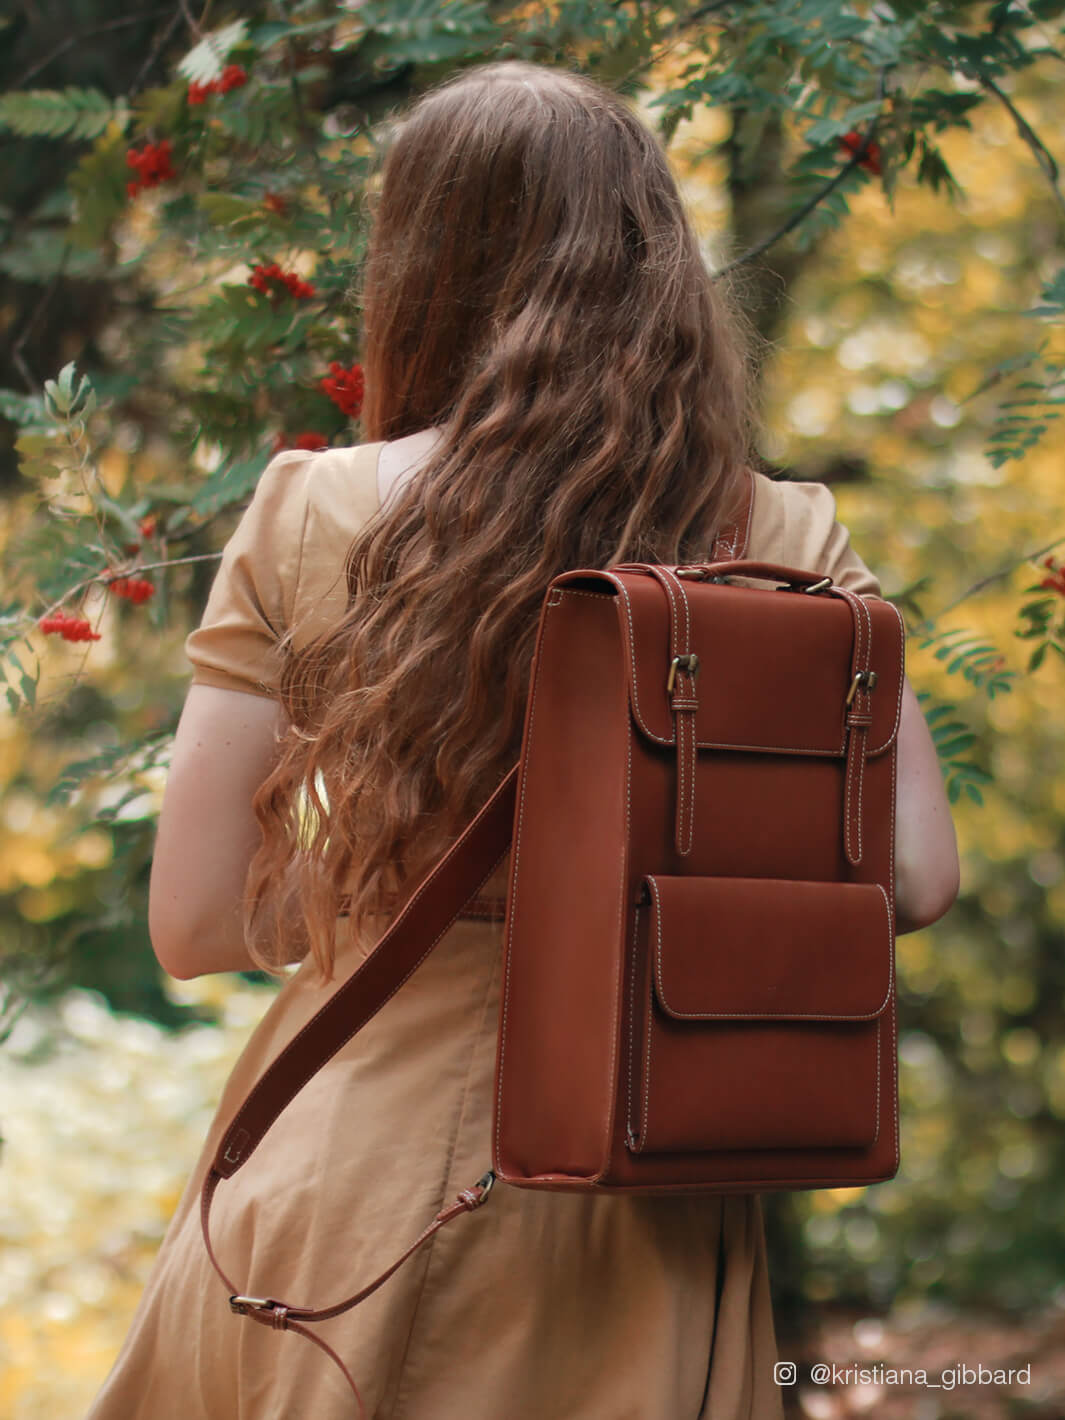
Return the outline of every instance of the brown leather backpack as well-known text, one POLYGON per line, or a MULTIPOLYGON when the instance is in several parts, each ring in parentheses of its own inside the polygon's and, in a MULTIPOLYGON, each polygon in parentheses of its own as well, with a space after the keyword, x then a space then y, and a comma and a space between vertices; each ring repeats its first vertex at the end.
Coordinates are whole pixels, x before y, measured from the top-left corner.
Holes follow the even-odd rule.
POLYGON ((897 737, 904 675, 904 628, 892 603, 851 593, 817 572, 734 559, 693 566, 634 564, 567 572, 551 581, 542 607, 519 763, 403 907, 374 950, 265 1073, 230 1123, 204 1183, 202 1221, 210 1258, 232 1292, 207 1236, 211 1201, 219 1184, 244 1166, 274 1119, 308 1081, 415 972, 513 844, 504 933, 505 969, 499 1027, 491 1170, 436 1217, 394 1266, 354 1296, 328 1308, 293 1307, 272 1298, 230 1297, 233 1310, 266 1324, 298 1330, 329 1350, 304 1324, 335 1316, 367 1296, 443 1224, 483 1204, 495 1180, 526 1188, 612 1192, 742 1192, 866 1184, 891 1178, 898 1167, 893 851, 897 737))

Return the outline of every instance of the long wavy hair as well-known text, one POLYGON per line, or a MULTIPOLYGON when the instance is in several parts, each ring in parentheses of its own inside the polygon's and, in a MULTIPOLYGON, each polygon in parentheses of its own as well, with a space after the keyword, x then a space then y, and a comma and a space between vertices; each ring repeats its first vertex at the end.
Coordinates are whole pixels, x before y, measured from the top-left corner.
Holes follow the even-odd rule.
POLYGON ((346 555, 347 609, 331 629, 296 651, 286 635, 280 698, 288 717, 276 765, 253 799, 263 838, 249 868, 242 908, 249 949, 267 970, 311 952, 324 978, 332 977, 339 922, 347 898, 349 931, 393 909, 483 803, 518 757, 537 620, 547 583, 562 569, 627 561, 679 562, 704 558, 734 508, 750 447, 749 363, 742 328, 708 275, 661 145, 619 96, 582 76, 520 61, 472 67, 421 97, 398 121, 386 151, 362 281, 366 439, 383 442, 435 427, 440 436, 428 459, 357 534, 346 555))

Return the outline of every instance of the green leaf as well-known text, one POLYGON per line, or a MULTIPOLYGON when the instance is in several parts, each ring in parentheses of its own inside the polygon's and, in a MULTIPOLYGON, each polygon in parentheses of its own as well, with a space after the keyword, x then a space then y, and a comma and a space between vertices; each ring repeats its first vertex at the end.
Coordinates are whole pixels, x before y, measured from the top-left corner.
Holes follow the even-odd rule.
POLYGON ((247 459, 225 465, 206 480, 189 501, 189 508, 196 513, 207 515, 238 501, 255 488, 259 478, 270 457, 269 452, 260 452, 247 459))
POLYGON ((968 750, 976 740, 975 734, 968 732, 941 743, 937 740, 936 745, 937 753, 944 759, 952 759, 968 750))
POLYGON ((227 193, 201 193, 197 198, 197 204, 214 226, 226 226, 235 220, 252 215, 261 215, 261 204, 227 193))
POLYGON ((12 390, 0 388, 0 416, 20 426, 38 423, 45 415, 45 407, 43 399, 39 396, 21 395, 12 390))
POLYGON ((6 247, 0 254, 0 270, 17 280, 29 283, 47 284, 61 274, 75 279, 96 280, 114 279, 114 268, 103 251, 98 249, 90 251, 75 247, 69 230, 31 228, 23 239, 6 247))
POLYGON ((116 104, 100 90, 69 87, 65 91, 42 90, 24 91, 16 90, 0 96, 0 128, 6 128, 24 137, 68 138, 74 140, 94 139, 100 136, 114 120, 124 121, 126 111, 123 103, 116 104))
POLYGON ((121 772, 136 773, 154 767, 165 759, 172 737, 172 732, 168 730, 154 733, 132 746, 127 743, 111 746, 85 759, 68 764, 59 778, 46 795, 44 801, 47 806, 54 806, 68 803, 76 791, 90 778, 105 776, 111 779, 121 772))
POLYGON ((371 0, 358 8, 358 18, 368 31, 358 50, 360 58, 369 63, 407 63, 426 64, 459 59, 494 48, 500 41, 500 29, 488 5, 477 0, 371 0))
MULTIPOLYGON (((75 219, 67 231, 68 238, 77 245, 88 249, 96 258, 113 221, 125 210, 128 202, 126 188, 129 172, 125 159, 126 139, 121 134, 103 136, 88 153, 82 155, 67 182, 74 201, 75 219)), ((129 272, 132 263, 124 263, 123 272, 129 272)))

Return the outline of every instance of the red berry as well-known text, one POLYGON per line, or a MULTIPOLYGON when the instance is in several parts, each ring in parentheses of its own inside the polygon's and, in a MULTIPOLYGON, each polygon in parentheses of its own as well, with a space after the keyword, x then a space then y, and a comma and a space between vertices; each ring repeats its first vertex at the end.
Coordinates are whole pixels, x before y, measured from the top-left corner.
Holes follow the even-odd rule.
POLYGON ((138 604, 150 598, 154 593, 155 589, 154 584, 146 579, 123 577, 112 580, 109 584, 110 590, 117 595, 138 604))
POLYGON ((39 620, 39 628, 46 634, 60 634, 66 641, 101 640, 100 633, 93 632, 88 619, 69 616, 60 609, 54 613, 39 620))
POLYGON ((248 77, 242 66, 233 64, 225 67, 219 79, 214 81, 217 92, 224 93, 234 88, 241 87, 247 83, 248 77))
POLYGON ((360 364, 356 363, 349 368, 344 368, 339 362, 333 361, 329 367, 332 377, 325 377, 318 384, 322 390, 343 413, 355 418, 360 414, 364 397, 365 386, 363 370, 360 364))
POLYGON ((155 186, 162 182, 175 179, 177 175, 171 164, 171 140, 165 139, 156 144, 146 143, 142 149, 133 148, 128 150, 126 156, 127 165, 137 171, 138 179, 126 185, 128 196, 134 196, 143 188, 155 186))
MULTIPOLYGON (((879 144, 871 140, 859 161, 858 165, 875 175, 881 175, 882 171, 881 156, 881 150, 879 144)), ((864 135, 855 130, 851 130, 840 138, 840 145, 853 155, 860 149, 865 141, 864 135)))
POLYGON ((307 299, 316 295, 316 288, 310 283, 303 281, 297 274, 284 272, 277 263, 255 265, 248 279, 249 284, 261 292, 276 297, 282 293, 279 288, 283 288, 296 299, 307 299))

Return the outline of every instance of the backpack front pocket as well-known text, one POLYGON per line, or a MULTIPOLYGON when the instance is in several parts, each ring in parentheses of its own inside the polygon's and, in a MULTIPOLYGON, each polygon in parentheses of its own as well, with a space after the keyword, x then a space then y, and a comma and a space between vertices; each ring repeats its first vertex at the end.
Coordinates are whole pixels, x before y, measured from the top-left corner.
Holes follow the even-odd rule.
POLYGON ((628 1145, 634 1153, 870 1146, 876 1141, 880 1122, 880 1023, 892 996, 894 936, 887 893, 876 884, 654 875, 646 877, 634 924, 629 970, 628 1145))

